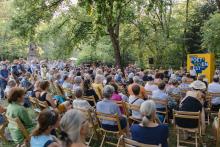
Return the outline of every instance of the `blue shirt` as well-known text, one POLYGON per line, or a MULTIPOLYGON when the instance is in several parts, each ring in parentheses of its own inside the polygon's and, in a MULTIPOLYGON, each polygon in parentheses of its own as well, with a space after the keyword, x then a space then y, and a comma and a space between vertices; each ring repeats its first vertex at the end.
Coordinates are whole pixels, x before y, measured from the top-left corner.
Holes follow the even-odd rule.
POLYGON ((167 125, 159 125, 156 127, 143 127, 138 124, 135 124, 131 126, 131 129, 132 139, 136 141, 144 144, 157 145, 161 144, 162 146, 163 147, 168 147, 167 139, 169 134, 168 127, 167 125))
POLYGON ((53 139, 52 135, 41 135, 39 136, 32 136, 31 139, 30 143, 31 147, 43 147, 47 141, 52 140, 53 140, 53 139))
MULTIPOLYGON (((6 70, 2 69, 0 72, 0 76, 4 78, 8 78, 9 74, 9 72, 6 68, 6 70)), ((1 81, 8 82, 2 79, 0 79, 1 81)))
MULTIPOLYGON (((152 96, 153 99, 164 100, 168 100, 169 96, 163 91, 158 89, 158 90, 153 91, 152 96)), ((165 108, 165 106, 161 104, 156 104, 156 108, 165 108)))
MULTIPOLYGON (((103 101, 98 102, 96 108, 97 112, 99 112, 109 114, 119 114, 117 115, 121 116, 121 112, 119 106, 115 103, 113 101, 106 99, 101 100, 103 101)), ((103 120, 102 123, 103 124, 116 125, 116 122, 112 121, 103 120)))

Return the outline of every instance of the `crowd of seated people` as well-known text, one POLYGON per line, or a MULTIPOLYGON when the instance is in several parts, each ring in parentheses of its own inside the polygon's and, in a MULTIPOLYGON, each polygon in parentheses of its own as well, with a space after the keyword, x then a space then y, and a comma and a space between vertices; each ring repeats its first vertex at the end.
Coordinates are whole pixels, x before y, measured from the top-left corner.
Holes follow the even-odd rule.
MULTIPOLYGON (((0 105, 0 124, 5 121, 3 116, 4 112, 7 117, 18 118, 29 133, 31 137, 29 143, 34 147, 46 146, 51 147, 61 146, 70 147, 86 146, 85 141, 89 131, 88 118, 79 109, 91 110, 92 117, 95 117, 96 112, 113 115, 118 115, 121 128, 126 130, 126 136, 136 141, 146 144, 158 145, 160 144, 164 147, 168 147, 169 129, 168 125, 163 124, 166 113, 162 115, 157 112, 168 110, 168 117, 165 123, 171 123, 173 118, 172 114, 174 109, 178 111, 201 112, 201 121, 203 129, 203 133, 205 133, 205 121, 207 113, 205 111, 208 101, 205 96, 209 93, 220 93, 219 88, 219 75, 215 75, 212 83, 208 84, 204 76, 199 76, 197 80, 193 80, 195 77, 183 70, 177 72, 158 70, 142 70, 131 64, 122 71, 121 69, 100 65, 100 66, 93 65, 87 66, 72 66, 67 62, 53 62, 49 63, 46 61, 39 63, 35 61, 29 63, 23 60, 19 60, 11 64, 8 62, 3 62, 0 74, 1 90, 1 95, 7 99, 8 104, 7 109, 0 105), (47 103, 48 107, 37 114, 37 118, 32 118, 27 111, 32 107, 28 99, 29 95, 30 96, 47 103), (131 110, 127 115, 126 105, 119 106, 118 102, 131 104, 140 107, 139 111, 131 110), (128 121, 128 115, 140 121, 131 123, 128 121), (94 97, 95 104, 85 99, 85 97, 94 97)), ((8 127, 9 132, 13 141, 19 144, 23 143, 25 139, 20 130, 16 126, 9 122, 8 127)), ((101 123, 100 127, 112 131, 118 131, 118 125, 115 121, 99 120, 101 123)), ((176 122, 179 126, 193 128, 198 125, 195 121, 191 121, 184 119, 178 119, 176 122)), ((212 105, 211 109, 216 111, 220 108, 219 97, 217 96, 211 100, 212 105)))

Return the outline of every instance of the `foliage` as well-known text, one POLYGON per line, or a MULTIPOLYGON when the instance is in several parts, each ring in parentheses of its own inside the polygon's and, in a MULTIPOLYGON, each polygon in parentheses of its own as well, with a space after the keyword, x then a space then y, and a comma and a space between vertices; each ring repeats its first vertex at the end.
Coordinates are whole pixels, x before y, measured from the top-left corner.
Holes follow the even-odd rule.
POLYGON ((145 68, 151 66, 156 68, 163 67, 169 67, 178 68, 185 63, 186 53, 203 52, 207 50, 200 50, 202 41, 204 49, 218 49, 217 35, 216 40, 211 41, 217 33, 218 26, 216 26, 218 21, 215 15, 206 23, 202 30, 201 29, 205 21, 209 19, 210 14, 213 14, 217 9, 216 5, 213 0, 201 0, 189 1, 189 6, 188 19, 186 19, 186 3, 173 0, 162 0, 158 1, 150 0, 138 0, 134 1, 128 0, 79 0, 77 5, 71 0, 11 0, 13 5, 10 5, 11 13, 9 17, 11 21, 5 22, 0 21, 0 44, 3 49, 4 57, 13 59, 18 56, 23 57, 27 55, 27 45, 34 42, 41 51, 41 58, 58 59, 66 59, 72 57, 77 57, 79 64, 92 61, 101 61, 111 65, 115 63, 119 66, 124 66, 130 63, 135 63, 139 66, 145 68), (153 57, 155 61, 153 65, 148 65, 148 57, 153 57))
POLYGON ((214 52, 216 53, 220 51, 220 41, 219 43, 220 37, 220 24, 219 26, 220 18, 220 14, 218 13, 214 13, 216 14, 212 15, 211 19, 205 22, 205 24, 202 29, 203 33, 203 44, 202 44, 204 48, 208 49, 210 52, 214 52))
POLYGON ((214 13, 217 9, 215 4, 212 2, 209 3, 206 3, 203 5, 196 7, 195 11, 196 12, 192 14, 190 18, 190 22, 188 24, 188 29, 186 33, 186 37, 185 39, 187 48, 187 52, 190 53, 203 53, 208 51, 201 48, 203 47, 201 46, 202 42, 202 33, 201 28, 206 20, 208 20, 210 15, 214 13))

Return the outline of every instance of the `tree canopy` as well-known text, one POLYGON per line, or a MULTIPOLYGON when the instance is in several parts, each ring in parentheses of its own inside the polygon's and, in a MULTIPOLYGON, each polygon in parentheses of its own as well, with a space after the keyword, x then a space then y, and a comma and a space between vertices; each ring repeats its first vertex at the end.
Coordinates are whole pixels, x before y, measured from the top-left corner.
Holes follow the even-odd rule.
POLYGON ((110 65, 114 64, 120 67, 124 66, 130 63, 135 63, 141 67, 149 67, 148 61, 149 57, 154 59, 154 67, 172 67, 177 68, 185 64, 186 58, 186 54, 190 53, 219 52, 218 33, 219 11, 219 0, 159 0, 136 0, 134 1, 128 0, 42 0, 6 0, 2 2, 5 8, 0 10, 0 45, 2 58, 11 58, 26 57, 29 44, 34 43, 40 52, 41 58, 58 59, 66 59, 73 56, 78 58, 80 63, 100 61, 110 65))

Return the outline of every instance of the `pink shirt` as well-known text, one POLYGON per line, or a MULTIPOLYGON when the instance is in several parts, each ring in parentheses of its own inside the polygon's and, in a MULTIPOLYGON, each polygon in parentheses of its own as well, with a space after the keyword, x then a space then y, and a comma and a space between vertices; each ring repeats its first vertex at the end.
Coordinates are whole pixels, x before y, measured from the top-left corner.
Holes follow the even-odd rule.
POLYGON ((111 100, 117 101, 121 101, 122 99, 122 98, 119 94, 113 93, 113 96, 112 94, 111 100))

